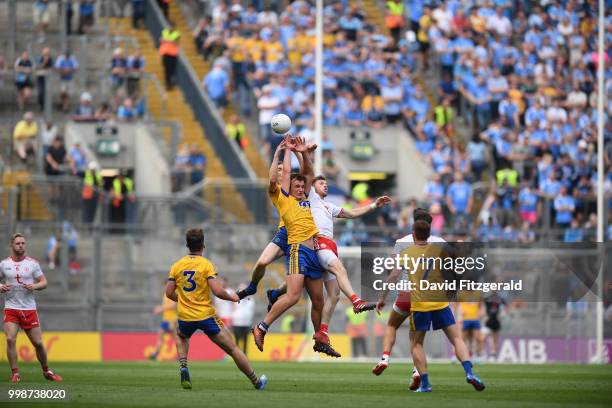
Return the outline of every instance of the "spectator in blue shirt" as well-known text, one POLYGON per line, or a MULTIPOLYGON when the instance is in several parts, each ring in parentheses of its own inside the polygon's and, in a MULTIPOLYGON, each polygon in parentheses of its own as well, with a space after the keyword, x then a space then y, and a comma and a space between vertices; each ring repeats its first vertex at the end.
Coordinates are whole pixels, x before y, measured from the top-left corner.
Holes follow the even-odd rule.
POLYGON ((577 220, 576 219, 572 219, 571 223, 569 228, 565 230, 564 235, 564 242, 568 243, 577 242, 582 242, 584 234, 577 220))
POLYGON ((94 23, 95 4, 95 0, 81 0, 79 8, 79 15, 78 34, 88 34, 90 31, 94 23))
POLYGON ((538 196, 529 185, 525 185, 521 190, 518 197, 519 203, 519 215, 522 222, 527 222, 531 225, 535 225, 537 221, 538 209, 538 196))
POLYGON ((508 91, 509 87, 508 82, 505 77, 501 76, 499 69, 495 68, 493 71, 493 76, 487 79, 487 86, 489 91, 491 95, 491 116, 492 120, 496 120, 499 116, 499 106, 500 102, 504 99, 508 91))
POLYGON ((78 63, 75 57, 71 55, 70 51, 66 51, 63 55, 56 59, 55 68, 59 71, 60 79, 60 91, 62 102, 62 108, 64 112, 68 112, 70 95, 73 90, 73 77, 78 68, 78 63))
POLYGON ((420 155, 424 158, 427 158, 432 151, 434 146, 433 141, 426 136, 424 132, 418 132, 417 136, 417 140, 415 142, 415 146, 420 155))
POLYGON ((349 110, 345 114, 345 121, 348 126, 355 127, 360 127, 363 123, 364 119, 364 115, 359 105, 359 101, 352 101, 349 110))
POLYGON ((110 68, 111 80, 114 91, 115 90, 123 85, 127 72, 127 61, 121 48, 117 48, 113 51, 113 55, 110 64, 110 68))
POLYGON ((474 106, 478 130, 482 130, 486 128, 490 120, 490 107, 491 95, 489 89, 483 76, 476 79, 475 84, 468 90, 469 100, 474 106))
POLYGON ((573 213, 575 209, 575 201, 573 197, 567 194, 567 187, 561 187, 559 193, 554 200, 555 218, 556 225, 560 228, 565 228, 569 227, 571 222, 573 218, 573 213))
POLYGON ((144 24, 145 10, 145 0, 131 0, 132 6, 132 14, 131 18, 132 24, 132 28, 138 29, 144 24))
POLYGON ((471 212, 473 203, 472 188, 464 179, 463 174, 459 173, 455 174, 454 182, 448 187, 447 196, 447 206, 453 217, 462 216, 468 216, 471 212))
POLYGON ((441 178, 439 174, 434 174, 429 182, 425 186, 425 198, 432 203, 436 202, 441 204, 444 199, 445 194, 445 190, 444 186, 441 182, 441 178))
POLYGON ((140 48, 136 48, 134 54, 130 55, 127 59, 127 92, 128 96, 133 97, 139 91, 140 87, 140 81, 144 72, 145 64, 145 60, 140 48))
POLYGON ((203 180, 207 161, 205 156, 196 144, 190 148, 189 161, 189 165, 191 176, 191 185, 196 184, 203 180))
POLYGON ((123 121, 129 122, 133 121, 137 119, 137 114, 135 108, 134 110, 133 102, 131 98, 126 98, 123 102, 119 107, 117 113, 117 119, 123 121))
POLYGON ((215 104, 217 108, 223 108, 227 103, 227 94, 229 90, 229 77, 225 70, 218 63, 213 68, 205 77, 204 82, 204 86, 208 94, 215 104))

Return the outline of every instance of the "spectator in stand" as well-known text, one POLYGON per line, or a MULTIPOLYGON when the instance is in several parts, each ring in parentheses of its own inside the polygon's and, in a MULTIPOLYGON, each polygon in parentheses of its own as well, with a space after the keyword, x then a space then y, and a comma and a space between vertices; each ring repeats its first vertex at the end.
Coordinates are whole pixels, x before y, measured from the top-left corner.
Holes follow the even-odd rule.
POLYGON ((164 69, 165 83, 167 90, 172 90, 176 83, 176 68, 179 51, 179 45, 181 34, 172 21, 168 21, 168 28, 163 29, 160 39, 159 53, 162 58, 164 69))
POLYGON ((79 13, 78 34, 89 34, 94 24, 95 4, 97 0, 80 0, 79 13))
POLYGON ((83 178, 84 175, 87 168, 87 158, 86 153, 79 140, 75 140, 73 146, 69 150, 67 154, 67 159, 71 170, 71 174, 80 177, 78 178, 83 178))
POLYGON ((34 119, 34 115, 31 111, 24 114, 23 120, 19 121, 16 125, 13 132, 13 146, 15 151, 18 155, 22 162, 26 162, 29 154, 36 158, 38 126, 34 119))
POLYGON ((243 122, 239 119, 237 115, 232 115, 231 119, 226 125, 226 133, 229 139, 233 141, 237 145, 240 150, 242 150, 246 147, 247 139, 242 139, 245 138, 246 128, 243 122))
POLYGON ((65 4, 66 8, 65 21, 64 20, 67 35, 70 36, 72 35, 72 22, 74 14, 74 9, 73 0, 66 0, 65 4))
POLYGON ((142 77, 144 73, 145 61, 144 57, 142 54, 141 48, 137 47, 133 54, 128 57, 127 62, 127 95, 130 97, 134 97, 134 95, 138 93, 140 89, 140 82, 142 77))
POLYGON ((268 150, 271 154, 276 150, 276 146, 280 143, 279 137, 274 135, 270 127, 270 121, 279 108, 281 103, 279 99, 271 93, 272 89, 271 85, 264 85, 260 92, 256 90, 256 95, 258 96, 258 100, 257 104, 259 111, 260 139, 268 144, 268 150))
POLYGON ((524 182, 523 184, 523 188, 520 190, 518 198, 519 204, 519 215, 522 222, 526 222, 531 225, 535 225, 537 221, 538 217, 539 209, 539 199, 536 193, 532 189, 528 183, 524 182))
POLYGON ((117 111, 117 119, 121 121, 128 122, 133 122, 138 119, 138 115, 131 98, 126 98, 123 102, 119 107, 117 111))
POLYGON ((536 238, 534 231, 531 228, 531 224, 526 221, 522 224, 521 229, 518 234, 518 242, 522 244, 531 244, 535 242, 536 238))
POLYGON ((453 217, 453 222, 456 226, 462 219, 466 219, 468 217, 472 210, 473 201, 472 188, 468 183, 464 181, 464 176, 460 173, 456 173, 454 177, 454 182, 449 185, 446 196, 447 200, 447 206, 453 217))
POLYGON ((567 189, 565 186, 561 186, 558 195, 554 198, 555 221, 557 227, 565 229, 569 227, 571 222, 573 218, 573 214, 575 209, 575 201, 573 197, 567 194, 567 189))
POLYGON ((483 173, 487 166, 487 146, 478 133, 474 133, 473 137, 467 145, 467 153, 471 164, 471 168, 476 182, 480 181, 483 173))
POLYGON ((179 148, 176 155, 174 164, 172 172, 172 192, 176 192, 180 191, 184 188, 187 175, 189 171, 189 167, 190 155, 189 148, 185 146, 179 148))
POLYGON ((46 121, 44 126, 41 131, 42 155, 43 158, 46 157, 48 151, 58 133, 58 129, 56 125, 50 121, 46 121))
POLYGON ((51 72, 54 67, 54 63, 49 46, 42 49, 42 55, 39 57, 36 68, 37 85, 39 110, 44 111, 45 100, 47 79, 51 72))
POLYGON ((441 181, 441 178, 439 174, 434 173, 429 182, 425 186, 425 198, 431 203, 443 203, 445 196, 445 188, 441 181))
POLYGON ((191 185, 196 184, 200 182, 204 179, 206 166, 207 162, 206 157, 197 145, 193 145, 190 149, 189 164, 191 175, 191 185))
POLYGON ((364 115, 361 109, 357 100, 353 100, 350 104, 349 108, 346 112, 344 117, 344 121, 346 125, 352 127, 357 128, 362 126, 364 122, 364 115))
POLYGON ((32 72, 34 65, 27 51, 23 51, 20 57, 16 60, 14 65, 15 77, 15 85, 17 89, 17 101, 19 109, 23 110, 31 94, 32 86, 32 72))
POLYGON ((55 65, 55 67, 58 71, 60 76, 60 92, 62 103, 62 109, 64 113, 67 113, 69 109, 70 99, 70 95, 73 91, 73 83, 74 75, 78 68, 78 62, 68 49, 64 54, 57 58, 55 65))
POLYGON ((64 146, 64 142, 62 137, 58 135, 55 138, 45 157, 45 173, 50 176, 56 176, 62 174, 62 167, 67 154, 66 150, 64 146))
POLYGON ((571 223, 568 229, 565 230, 564 235, 564 242, 568 243, 577 242, 582 242, 584 235, 583 231, 577 219, 572 219, 571 223))
POLYGON ((91 121, 96 120, 95 110, 92 101, 92 95, 88 92, 83 92, 80 97, 80 101, 76 109, 72 120, 79 121, 91 121))
POLYGON ((96 109, 94 116, 95 120, 100 122, 104 122, 113 119, 114 115, 108 103, 104 102, 96 109))
POLYGON ((127 67, 127 60, 124 55, 123 48, 115 48, 110 62, 110 77, 112 86, 114 91, 116 92, 118 88, 122 87, 126 78, 128 68, 127 67))
POLYGON ((322 171, 324 175, 330 183, 337 183, 341 172, 340 168, 337 164, 332 150, 323 150, 322 155, 322 171))
POLYGON ((205 89, 217 108, 221 110, 227 105, 227 96, 229 92, 230 83, 228 74, 227 73, 218 62, 214 64, 213 68, 205 77, 203 83, 205 89))
POLYGON ((49 0, 36 0, 33 5, 33 21, 38 38, 39 43, 43 43, 45 40, 45 33, 50 20, 49 9, 49 0))
POLYGON ((132 8, 132 16, 131 14, 132 28, 135 29, 140 29, 144 25, 145 9, 145 0, 131 0, 132 8))

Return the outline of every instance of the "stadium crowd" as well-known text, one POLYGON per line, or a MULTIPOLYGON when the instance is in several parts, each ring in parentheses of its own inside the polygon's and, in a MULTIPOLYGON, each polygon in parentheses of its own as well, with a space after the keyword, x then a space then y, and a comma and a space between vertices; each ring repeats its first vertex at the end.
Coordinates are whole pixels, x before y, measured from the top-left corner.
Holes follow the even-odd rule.
MULTIPOLYGON (((327 3, 324 12, 324 119, 325 125, 376 128, 401 121, 413 134, 419 154, 432 165, 435 175, 427 184, 422 204, 439 214, 438 229, 453 232, 469 229, 475 238, 486 240, 528 240, 535 237, 533 228, 548 226, 562 231, 554 238, 568 240, 592 238, 596 172, 596 71, 598 62, 596 51, 597 28, 595 3, 559 0, 536 3, 522 0, 444 1, 411 0, 402 4, 403 34, 384 35, 357 4, 327 3), (433 107, 414 77, 423 76, 438 100, 433 107), (474 188, 480 190, 482 209, 475 215, 474 188)), ((307 1, 297 0, 279 14, 272 9, 258 9, 253 5, 244 6, 240 1, 218 2, 209 15, 202 17, 192 34, 205 59, 212 61, 214 67, 204 79, 204 87, 220 109, 233 96, 244 115, 250 115, 249 91, 257 97, 261 135, 272 148, 279 141, 269 130, 268 122, 273 114, 284 111, 295 119, 294 133, 309 137, 313 129, 314 59, 314 6, 307 1)), ((612 122, 606 121, 606 191, 612 192, 612 122)), ((612 70, 606 69, 606 115, 612 114, 612 70)), ((606 40, 612 39, 612 15, 606 15, 606 40)), ((388 3, 388 15, 398 9, 388 3)))

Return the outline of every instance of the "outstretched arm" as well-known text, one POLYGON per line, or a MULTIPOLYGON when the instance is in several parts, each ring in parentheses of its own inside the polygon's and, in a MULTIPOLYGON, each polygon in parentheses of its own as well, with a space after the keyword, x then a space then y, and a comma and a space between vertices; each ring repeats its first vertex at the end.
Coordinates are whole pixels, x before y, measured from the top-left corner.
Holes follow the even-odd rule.
POLYGON ((360 217, 372 211, 377 208, 379 208, 390 203, 391 199, 387 196, 382 196, 377 198, 375 202, 370 205, 351 209, 344 209, 338 216, 338 218, 346 218, 351 219, 360 217))
POLYGON ((281 188, 285 193, 289 193, 290 188, 291 166, 291 149, 295 146, 292 140, 291 141, 291 136, 287 136, 284 141, 286 146, 284 153, 283 164, 283 168, 281 178, 281 188))
MULTIPOLYGON (((379 296, 379 298, 377 304, 376 309, 378 313, 384 308, 385 304, 386 298, 389 292, 388 285, 384 285, 385 289, 382 290, 379 296)), ((400 274, 400 270, 396 268, 391 271, 391 272, 387 278, 386 283, 392 283, 396 281, 400 274)))
POLYGON ((277 147, 274 154, 270 167, 269 172, 269 185, 268 190, 270 193, 274 193, 276 191, 278 182, 277 175, 278 174, 277 169, 280 153, 281 150, 286 146, 283 140, 277 147))

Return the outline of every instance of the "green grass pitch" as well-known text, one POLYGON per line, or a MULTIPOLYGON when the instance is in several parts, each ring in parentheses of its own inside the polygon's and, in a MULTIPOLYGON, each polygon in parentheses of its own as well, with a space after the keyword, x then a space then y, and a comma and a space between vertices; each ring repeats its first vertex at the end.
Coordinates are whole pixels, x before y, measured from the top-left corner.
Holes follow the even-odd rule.
POLYGON ((54 370, 65 377, 64 384, 49 383, 42 378, 39 366, 32 364, 21 364, 22 381, 18 388, 31 389, 47 389, 58 386, 68 390, 69 401, 53 403, 11 403, 7 398, 9 369, 4 362, 0 367, 0 374, 7 378, 0 383, 0 406, 7 404, 17 407, 35 406, 66 407, 218 407, 315 408, 320 406, 357 408, 382 407, 513 407, 612 407, 612 366, 546 365, 477 365, 474 370, 485 382, 488 389, 479 393, 466 383, 461 366, 456 364, 432 364, 429 371, 434 392, 430 394, 416 394, 408 390, 411 365, 394 363, 378 378, 370 373, 373 364, 329 363, 254 363, 256 373, 269 375, 269 384, 265 391, 255 391, 248 380, 237 370, 231 361, 213 363, 190 363, 193 390, 184 390, 180 387, 178 365, 170 363, 61 363, 51 364, 54 370))

